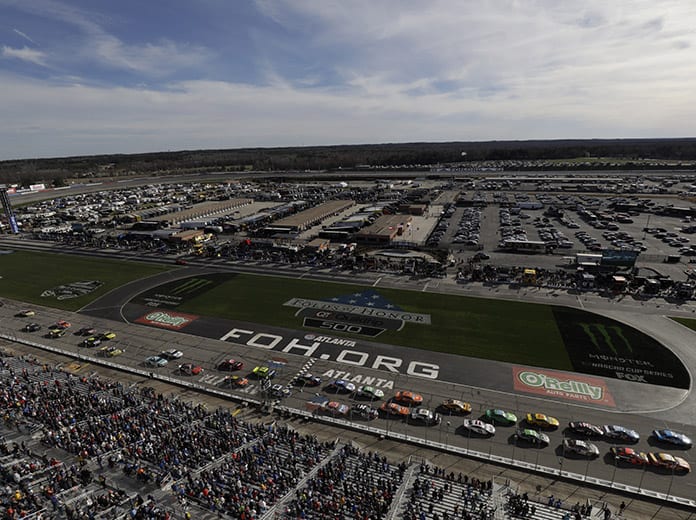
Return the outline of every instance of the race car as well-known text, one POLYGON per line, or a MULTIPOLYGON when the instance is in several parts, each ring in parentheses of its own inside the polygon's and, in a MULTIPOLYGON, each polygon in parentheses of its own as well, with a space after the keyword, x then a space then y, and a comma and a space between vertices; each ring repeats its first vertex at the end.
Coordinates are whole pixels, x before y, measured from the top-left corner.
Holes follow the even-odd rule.
POLYGON ((84 327, 75 331, 74 335, 79 336, 92 336, 96 334, 96 329, 92 327, 84 327))
POLYGON ((345 416, 349 412, 350 408, 348 405, 334 401, 331 401, 325 406, 324 411, 327 413, 334 416, 345 416))
POLYGON ((656 453, 648 453, 649 464, 652 466, 680 473, 689 473, 691 469, 689 463, 684 458, 667 453, 661 452, 656 453))
POLYGON ((640 437, 637 432, 618 425, 606 425, 603 427, 604 431, 604 438, 626 442, 635 443, 639 441, 640 437))
POLYGON ((145 364, 148 366, 157 368, 166 366, 168 364, 168 360, 159 356, 150 356, 145 360, 145 364))
POLYGON ((26 309, 28 310, 22 310, 18 312, 15 316, 18 317, 31 317, 36 315, 34 314, 36 314, 34 310, 30 310, 26 309))
POLYGON ((71 327, 71 323, 64 320, 59 320, 53 325, 49 328, 56 328, 67 329, 71 327))
POLYGON ((56 338, 64 336, 66 333, 66 329, 58 328, 50 328, 46 336, 50 338, 56 338))
POLYGON ((372 420, 378 418, 379 414, 378 410, 364 403, 360 403, 352 407, 352 415, 368 420, 372 420))
POLYGON ((419 394, 417 394, 411 391, 398 391, 394 397, 394 401, 404 405, 410 406, 415 405, 420 405, 423 401, 423 397, 419 394))
POLYGON ((314 375, 310 373, 304 373, 297 377, 295 384, 298 386, 316 386, 320 385, 322 381, 321 377, 314 375))
POLYGON ((244 387, 248 385, 250 381, 246 378, 238 375, 231 376, 226 376, 220 384, 221 386, 226 387, 244 387))
POLYGON ((474 434, 482 436, 493 436, 495 433, 495 428, 492 424, 476 419, 465 419, 462 425, 465 431, 469 434, 473 433, 474 434))
POLYGON ((585 437, 603 437, 604 433, 604 429, 600 426, 595 425, 585 422, 569 422, 569 430, 577 435, 581 435, 585 437))
POLYGON ((573 454, 587 458, 595 458, 599 456, 600 452, 598 447, 594 444, 584 440, 579 440, 567 438, 564 438, 563 443, 563 450, 564 454, 573 454))
POLYGON ((527 413, 526 416, 526 421, 528 425, 532 426, 536 426, 543 429, 554 429, 558 428, 559 422, 556 418, 539 413, 527 413))
POLYGON ((329 382, 326 388, 335 392, 342 392, 347 393, 356 391, 356 385, 343 379, 337 379, 329 382))
POLYGON ((435 413, 429 409, 424 407, 419 407, 412 410, 409 416, 409 421, 416 423, 421 423, 428 426, 436 425, 441 422, 441 416, 437 413, 435 413))
POLYGON ((676 446, 683 449, 688 449, 692 447, 692 440, 684 434, 668 429, 661 429, 652 431, 654 438, 659 442, 676 446))
POLYGON ((628 447, 611 447, 610 451, 617 463, 627 463, 633 465, 642 466, 648 464, 649 462, 648 456, 642 452, 638 452, 632 448, 628 447))
POLYGON ((231 358, 222 361, 218 364, 217 369, 221 371, 232 371, 241 370, 244 366, 243 362, 231 358))
POLYGON ((91 336, 82 341, 81 344, 84 347, 91 348, 99 346, 102 342, 102 340, 97 336, 91 336))
POLYGON ((520 428, 516 431, 515 436, 516 440, 525 442, 536 446, 543 447, 547 446, 549 443, 549 437, 545 434, 536 430, 530 429, 529 428, 525 429, 520 428))
POLYGON ((454 399, 447 399, 440 404, 439 408, 442 412, 450 414, 463 414, 471 412, 471 406, 469 403, 454 399))
POLYGON ((160 353, 159 356, 169 360, 174 360, 179 359, 183 356, 183 352, 179 350, 175 349, 171 349, 165 350, 160 353))
POLYGON ((410 411, 408 407, 400 405, 394 402, 384 402, 380 407, 381 411, 388 415, 395 416, 405 417, 409 415, 410 411))
POLYGON ((178 366, 179 373, 186 375, 197 375, 203 372, 203 368, 201 366, 195 365, 191 363, 186 363, 178 366))
POLYGON ((41 329, 41 326, 37 323, 29 323, 22 328, 22 331, 27 332, 35 332, 41 329))
POLYGON ((485 413, 485 417, 487 421, 497 425, 508 426, 514 425, 517 421, 517 417, 513 413, 509 412, 499 409, 488 409, 485 413))
POLYGON ((283 398, 291 396, 291 391, 283 385, 279 384, 276 384, 271 387, 270 392, 271 395, 278 398, 283 398))
POLYGON ((115 357, 120 355, 123 354, 124 350, 114 346, 106 346, 99 349, 99 353, 104 356, 107 357, 115 357))
POLYGON ((270 379, 274 377, 276 373, 275 369, 271 369, 270 367, 266 366, 256 366, 252 371, 255 377, 259 379, 266 379, 266 378, 270 379))
POLYGON ((358 387, 355 393, 356 397, 368 398, 372 400, 377 399, 381 399, 385 396, 383 391, 372 386, 365 385, 358 387))
POLYGON ((111 331, 106 331, 102 333, 97 336, 103 341, 114 339, 116 337, 116 333, 115 333, 111 331))

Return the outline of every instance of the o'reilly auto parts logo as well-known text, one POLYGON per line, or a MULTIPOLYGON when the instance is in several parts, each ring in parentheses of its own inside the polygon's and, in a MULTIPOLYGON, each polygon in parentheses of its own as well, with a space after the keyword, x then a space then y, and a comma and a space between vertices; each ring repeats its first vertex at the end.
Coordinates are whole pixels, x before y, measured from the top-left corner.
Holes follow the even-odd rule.
POLYGON ((198 318, 198 316, 174 312, 167 310, 158 309, 150 312, 136 319, 135 322, 147 325, 170 329, 178 330, 183 328, 198 318))
POLYGON ((590 402, 607 406, 614 407, 615 403, 603 380, 596 378, 586 377, 575 374, 571 377, 563 373, 519 367, 513 367, 514 381, 514 388, 519 391, 570 400, 590 402))

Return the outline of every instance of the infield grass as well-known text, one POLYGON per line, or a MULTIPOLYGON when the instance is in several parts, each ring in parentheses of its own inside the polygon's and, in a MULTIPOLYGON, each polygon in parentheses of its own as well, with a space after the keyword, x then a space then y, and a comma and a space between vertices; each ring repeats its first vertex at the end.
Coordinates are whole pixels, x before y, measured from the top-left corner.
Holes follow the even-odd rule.
MULTIPOLYGON (((431 315, 431 325, 407 323, 401 331, 387 331, 370 341, 468 356, 566 370, 571 370, 572 366, 553 315, 552 306, 391 289, 378 288, 379 294, 404 310, 431 315)), ((176 310, 190 313, 298 329, 302 328, 302 318, 294 316, 299 309, 282 305, 292 298, 322 300, 366 290, 364 286, 239 274, 215 284, 211 289, 179 304, 176 310)), ((323 334, 319 329, 306 329, 316 334, 323 334)), ((331 331, 325 331, 329 335, 341 335, 331 331)))
POLYGON ((79 256, 17 250, 7 254, 0 254, 0 295, 25 302, 73 311, 77 310, 101 295, 128 282, 172 269, 171 267, 161 266, 139 262, 89 258, 79 256), (99 281, 104 283, 92 293, 70 299, 59 300, 54 297, 41 297, 43 292, 54 287, 81 281, 99 281))

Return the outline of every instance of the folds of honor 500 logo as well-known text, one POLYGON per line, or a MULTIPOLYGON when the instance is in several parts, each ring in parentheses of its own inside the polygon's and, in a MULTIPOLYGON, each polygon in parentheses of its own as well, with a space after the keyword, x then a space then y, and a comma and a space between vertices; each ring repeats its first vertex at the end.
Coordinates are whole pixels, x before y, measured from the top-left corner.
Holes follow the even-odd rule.
POLYGON ((372 289, 367 289, 360 292, 338 296, 324 300, 315 300, 300 298, 293 298, 282 305, 298 308, 296 316, 303 318, 303 326, 327 331, 353 334, 372 337, 377 336, 386 330, 401 330, 406 323, 411 323, 429 325, 431 322, 430 315, 405 311, 389 301, 372 289))

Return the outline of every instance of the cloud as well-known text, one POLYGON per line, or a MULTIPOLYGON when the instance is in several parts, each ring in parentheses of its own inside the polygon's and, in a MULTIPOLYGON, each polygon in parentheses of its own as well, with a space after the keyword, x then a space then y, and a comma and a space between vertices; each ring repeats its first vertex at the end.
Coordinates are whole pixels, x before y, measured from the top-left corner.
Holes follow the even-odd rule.
POLYGON ((13 28, 13 32, 14 32, 23 38, 35 45, 37 45, 37 43, 30 37, 25 33, 15 28, 13 28))
POLYGON ((46 53, 33 49, 31 49, 25 46, 22 48, 14 48, 7 46, 2 46, 2 56, 6 58, 13 58, 33 63, 42 66, 46 66, 45 57, 46 59, 46 53))
POLYGON ((205 63, 211 58, 212 52, 202 46, 178 43, 167 39, 137 44, 131 44, 124 42, 103 27, 108 20, 101 15, 54 0, 24 0, 13 2, 15 8, 36 16, 63 23, 79 30, 78 37, 73 36, 63 46, 73 47, 65 51, 64 61, 91 61, 104 67, 131 71, 147 75, 166 75, 181 69, 205 63))

